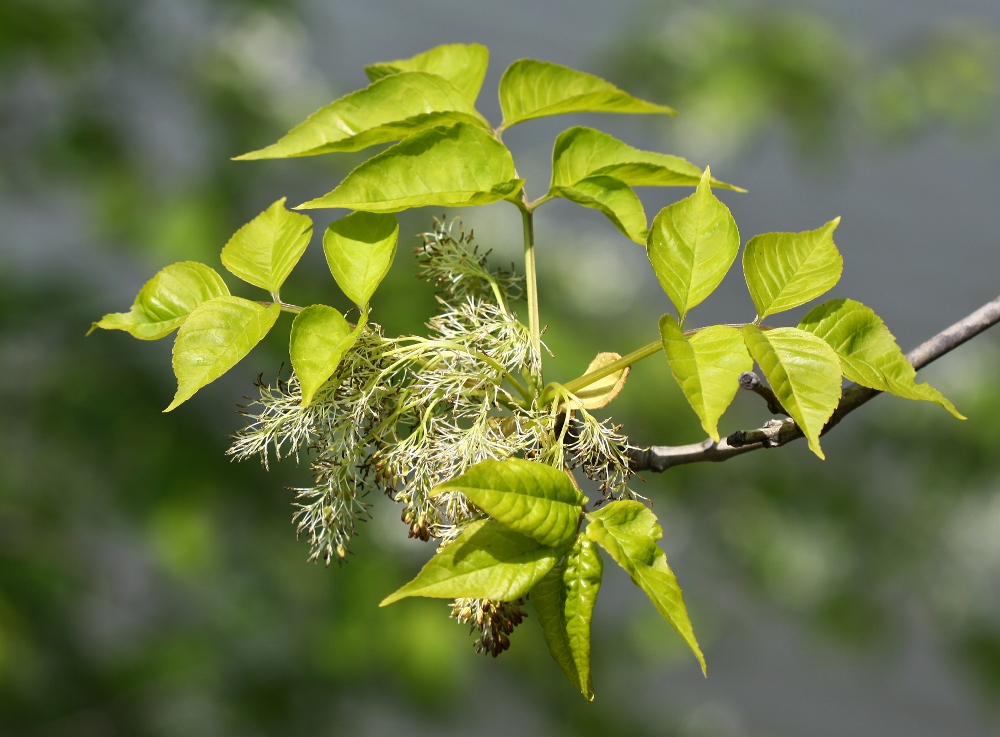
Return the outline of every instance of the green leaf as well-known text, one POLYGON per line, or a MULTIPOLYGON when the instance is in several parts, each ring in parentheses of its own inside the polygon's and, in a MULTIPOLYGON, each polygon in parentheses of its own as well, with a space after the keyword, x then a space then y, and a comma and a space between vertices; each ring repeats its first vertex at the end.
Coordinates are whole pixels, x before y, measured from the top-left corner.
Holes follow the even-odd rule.
POLYGON ((346 352, 354 345, 364 327, 363 320, 355 328, 334 308, 319 304, 304 308, 294 319, 290 335, 290 358, 301 387, 302 398, 301 405, 308 406, 319 389, 333 374, 346 352))
MULTIPOLYGON (((695 165, 679 157, 636 149, 601 131, 592 128, 579 126, 565 131, 556 139, 553 151, 553 166, 551 187, 571 187, 581 180, 594 176, 611 176, 630 186, 697 186, 702 177, 702 171, 695 165)), ((712 186, 744 191, 736 187, 713 179, 712 186)))
POLYGON ((287 198, 282 198, 237 231, 222 250, 221 259, 223 264, 231 273, 249 283, 266 290, 277 299, 280 288, 302 256, 312 237, 312 220, 307 216, 292 212, 283 207, 287 198))
POLYGON ((570 113, 593 112, 642 114, 646 113, 677 114, 673 109, 636 98, 597 76, 577 71, 554 63, 529 59, 523 59, 514 62, 505 72, 500 82, 499 95, 504 120, 501 129, 530 119, 570 113))
POLYGON ((939 391, 925 383, 916 384, 916 372, 899 347, 894 337, 878 316, 870 308, 856 301, 836 298, 814 308, 802 319, 799 328, 814 334, 826 341, 838 355, 846 378, 867 387, 909 399, 935 402, 959 419, 965 419, 939 391))
POLYGON ((508 459, 503 461, 485 460, 477 463, 460 476, 437 486, 431 492, 432 496, 448 492, 462 492, 477 506, 496 520, 512 530, 531 537, 544 546, 557 547, 567 544, 575 535, 586 499, 577 489, 566 472, 538 462, 518 459, 508 459))
POLYGON ((395 256, 398 239, 399 226, 395 215, 364 212, 356 212, 331 223, 324 235, 323 245, 328 265, 336 281, 346 295, 362 309, 366 308, 373 294, 390 269, 395 256))
MULTIPOLYGON (((571 401, 564 407, 568 409, 600 409, 607 406, 615 399, 622 389, 630 371, 631 367, 627 366, 594 382, 574 393, 577 401, 571 401)), ((600 370, 623 358, 620 354, 612 352, 601 352, 593 359, 581 377, 600 370)))
POLYGON ((591 702, 594 697, 590 667, 592 613, 601 584, 603 572, 603 562, 596 545, 581 533, 568 554, 564 565, 554 569, 531 590, 531 597, 550 653, 566 674, 572 684, 591 702))
POLYGON ((572 186, 560 186, 551 188, 549 195, 555 197, 561 197, 588 208, 597 209, 604 213, 616 228, 632 240, 640 244, 646 244, 647 220, 641 201, 632 189, 619 180, 609 176, 595 176, 578 181, 572 186))
POLYGON ((587 516, 590 520, 586 532, 587 536, 599 544, 628 572, 632 579, 647 595, 657 610, 674 627, 695 655, 705 673, 706 669, 704 657, 694 635, 681 590, 662 550, 655 543, 662 538, 662 529, 651 511, 637 501, 624 500, 612 502, 587 516))
POLYGON ((534 539, 516 532, 493 520, 479 520, 469 524, 455 540, 442 549, 427 563, 413 580, 383 600, 379 606, 385 606, 401 599, 413 596, 436 598, 487 598, 505 601, 513 601, 525 595, 555 566, 562 552, 542 545, 534 539))
POLYGON ((743 328, 744 340, 752 356, 760 366, 782 406, 801 428, 812 451, 822 459, 826 459, 819 444, 819 436, 838 404, 841 396, 842 370, 838 356, 825 341, 809 332, 795 328, 779 328, 763 331, 751 324, 743 328))
POLYGON ((466 124, 458 124, 448 128, 435 128, 415 135, 393 146, 362 164, 349 174, 337 188, 324 197, 299 205, 300 209, 321 208, 342 208, 372 212, 394 212, 421 206, 453 207, 483 205, 512 197, 521 189, 524 180, 516 178, 513 159, 509 151, 489 133, 481 128, 466 124))
POLYGON ((229 295, 229 290, 220 276, 212 268, 197 262, 188 261, 173 264, 162 269, 140 289, 129 312, 107 314, 100 321, 93 323, 90 332, 97 328, 123 330, 140 340, 154 340, 164 337, 182 324, 193 310, 208 299, 229 295))
POLYGON ((743 268, 747 284, 758 314, 758 321, 770 315, 799 306, 825 293, 839 281, 843 268, 843 260, 833 240, 833 234, 840 221, 839 217, 816 230, 797 233, 769 233, 756 236, 747 243, 743 256, 743 268))
POLYGON ((671 315, 665 314, 659 323, 664 350, 673 375, 690 404, 698 416, 705 431, 714 441, 719 442, 718 421, 732 401, 739 388, 739 375, 753 369, 753 361, 748 353, 739 330, 725 326, 714 326, 703 329, 688 338, 671 315))
POLYGON ((479 44, 447 44, 435 47, 410 58, 373 64, 365 67, 366 72, 372 81, 401 72, 420 71, 432 73, 443 77, 453 84, 473 104, 479 93, 488 67, 489 53, 487 48, 479 44))
POLYGON ((483 119, 465 95, 447 80, 437 75, 421 71, 413 71, 380 79, 364 89, 349 94, 318 110, 273 145, 239 156, 235 160, 252 160, 309 156, 334 152, 356 151, 375 145, 397 141, 436 126, 465 122, 486 128, 490 125, 483 119))
POLYGON ((239 297, 223 296, 206 301, 193 311, 179 330, 173 349, 173 369, 178 381, 178 388, 172 402, 164 411, 169 412, 191 397, 201 388, 220 377, 242 359, 268 333, 280 314, 280 307, 276 302, 267 307, 239 297))
POLYGON ((648 240, 647 253, 653 269, 662 287, 677 309, 679 322, 683 324, 687 311, 701 302, 720 284, 738 254, 740 241, 737 225, 728 208, 711 192, 710 171, 707 167, 695 193, 688 197, 661 210, 654 219, 648 240))

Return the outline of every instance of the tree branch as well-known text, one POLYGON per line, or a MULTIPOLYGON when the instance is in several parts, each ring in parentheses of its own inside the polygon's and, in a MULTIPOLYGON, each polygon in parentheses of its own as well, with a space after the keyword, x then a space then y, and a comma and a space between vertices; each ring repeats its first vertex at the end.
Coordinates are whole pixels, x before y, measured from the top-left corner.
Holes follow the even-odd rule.
MULTIPOLYGON (((793 419, 769 421, 758 429, 736 432, 717 443, 709 439, 695 444, 679 446, 653 446, 647 449, 634 449, 630 454, 633 471, 662 472, 674 466, 700 462, 720 462, 759 449, 781 446, 804 436, 793 419)), ((922 368, 1000 321, 1000 296, 923 343, 908 353, 906 357, 916 370, 922 368)), ((825 435, 846 416, 882 392, 851 383, 844 389, 841 401, 823 430, 825 435)))

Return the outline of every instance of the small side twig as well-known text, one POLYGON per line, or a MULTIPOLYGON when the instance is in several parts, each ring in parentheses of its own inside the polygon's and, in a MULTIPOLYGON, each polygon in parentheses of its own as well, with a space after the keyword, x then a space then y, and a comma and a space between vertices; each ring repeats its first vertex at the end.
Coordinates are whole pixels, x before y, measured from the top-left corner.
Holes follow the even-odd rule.
POLYGON ((753 392, 765 400, 767 408, 772 414, 788 416, 772 389, 759 378, 756 373, 751 371, 742 373, 739 378, 739 384, 740 388, 753 392))

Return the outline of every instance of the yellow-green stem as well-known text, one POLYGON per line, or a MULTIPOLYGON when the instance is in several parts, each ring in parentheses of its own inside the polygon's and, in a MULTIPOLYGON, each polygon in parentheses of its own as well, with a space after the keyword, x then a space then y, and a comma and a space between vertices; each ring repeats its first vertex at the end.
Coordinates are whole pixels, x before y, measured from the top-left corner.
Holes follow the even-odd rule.
POLYGON ((526 286, 526 293, 528 305, 528 315, 529 329, 533 347, 537 354, 541 356, 540 331, 536 267, 534 245, 533 222, 533 214, 527 206, 519 206, 522 215, 525 262, 526 286))

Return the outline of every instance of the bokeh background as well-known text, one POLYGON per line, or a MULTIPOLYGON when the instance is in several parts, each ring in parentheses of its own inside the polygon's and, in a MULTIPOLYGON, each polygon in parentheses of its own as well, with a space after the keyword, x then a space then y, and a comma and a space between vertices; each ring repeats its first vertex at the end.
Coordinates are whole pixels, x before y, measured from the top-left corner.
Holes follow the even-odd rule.
MULTIPOLYGON (((708 678, 624 575, 609 569, 594 626, 596 702, 587 706, 549 659, 533 616, 515 632, 512 649, 497 660, 480 657, 441 601, 412 600, 381 610, 376 603, 418 569, 431 547, 405 538, 395 510, 379 499, 347 566, 313 566, 290 524, 292 488, 305 480, 305 467, 230 464, 223 453, 241 419, 235 409, 259 372, 272 379, 285 358, 279 331, 238 368, 169 416, 160 414, 173 392, 168 342, 140 343, 123 334, 83 335, 101 314, 126 309, 142 282, 167 263, 195 257, 220 269, 218 251, 236 228, 282 195, 295 203, 325 193, 363 156, 350 154, 280 162, 231 162, 230 157, 271 142, 312 110, 365 83, 362 64, 411 55, 441 42, 480 41, 493 50, 481 108, 497 121, 496 85, 505 65, 522 56, 548 59, 603 75, 627 89, 680 109, 678 119, 560 118, 520 125, 505 136, 534 197, 546 186, 551 139, 572 123, 596 124, 632 144, 683 155, 750 192, 724 195, 744 233, 813 228, 839 214, 845 273, 834 294, 862 300, 884 317, 906 350, 998 294, 1000 282, 1000 134, 1000 8, 994 0, 750 1, 440 0, 3 0, 0 4, 0 373, 7 387, 0 403, 0 734, 4 737, 188 737, 332 735, 659 735, 731 737, 1000 735, 1000 336, 987 334, 923 372, 971 418, 960 424, 936 407, 882 397, 855 414, 825 441, 825 464, 795 445, 713 466, 679 468, 641 484, 666 528, 663 544, 680 579, 709 664, 708 678)), ((594 213, 557 201, 537 214, 543 311, 553 379, 574 377, 600 349, 626 352, 651 340, 667 302, 639 251, 594 213)), ((613 410, 637 443, 692 443, 703 436, 660 360, 640 363, 613 410)), ((375 301, 376 317, 392 334, 419 330, 434 301, 402 253, 375 301)), ((455 212, 501 260, 519 258, 519 217, 511 207, 455 212)), ((297 303, 343 304, 315 247, 285 288, 297 303)), ((751 306, 737 272, 691 319, 700 322, 746 320, 751 306)), ((738 397, 721 430, 753 426, 767 418, 755 397, 738 397)), ((405 215, 402 233, 426 231, 437 211, 405 215)), ((643 194, 650 216, 681 193, 661 190, 643 194)), ((318 212, 316 234, 337 214, 318 212)))

